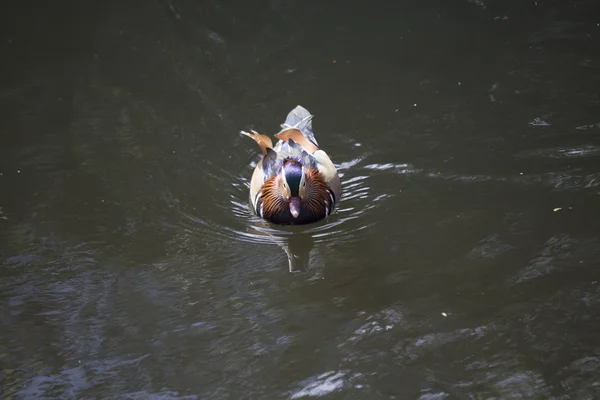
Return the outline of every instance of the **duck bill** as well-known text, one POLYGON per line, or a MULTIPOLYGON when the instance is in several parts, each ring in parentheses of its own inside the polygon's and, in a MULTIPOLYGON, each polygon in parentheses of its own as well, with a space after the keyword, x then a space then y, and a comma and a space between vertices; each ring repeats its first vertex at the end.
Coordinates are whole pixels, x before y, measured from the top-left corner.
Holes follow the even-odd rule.
POLYGON ((301 204, 301 199, 298 197, 291 197, 289 201, 289 206, 290 212, 294 218, 298 218, 299 214, 300 214, 301 204))

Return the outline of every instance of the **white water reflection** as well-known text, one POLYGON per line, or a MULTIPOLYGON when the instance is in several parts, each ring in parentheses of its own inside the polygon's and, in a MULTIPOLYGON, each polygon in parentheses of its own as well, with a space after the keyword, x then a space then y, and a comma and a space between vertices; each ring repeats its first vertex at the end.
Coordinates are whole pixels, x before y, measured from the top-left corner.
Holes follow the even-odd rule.
POLYGON ((533 121, 529 122, 529 125, 537 127, 544 127, 551 126, 552 124, 544 119, 540 118, 541 117, 536 117, 533 121))
POLYGON ((314 378, 301 382, 305 386, 291 395, 291 399, 298 399, 308 397, 320 397, 325 396, 334 392, 338 392, 344 389, 350 389, 352 388, 361 389, 365 386, 354 382, 355 380, 362 377, 361 374, 354 374, 349 371, 345 370, 343 371, 329 371, 321 374, 314 378))

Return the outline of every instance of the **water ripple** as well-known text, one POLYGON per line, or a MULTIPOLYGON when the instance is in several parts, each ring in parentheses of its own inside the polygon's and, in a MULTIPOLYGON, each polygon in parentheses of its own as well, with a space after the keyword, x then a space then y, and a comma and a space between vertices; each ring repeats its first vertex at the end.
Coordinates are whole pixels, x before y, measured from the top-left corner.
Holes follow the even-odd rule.
POLYGON ((311 378, 304 381, 301 383, 305 386, 291 395, 291 399, 297 399, 307 397, 319 397, 327 395, 331 393, 340 391, 346 388, 350 388, 355 387, 360 389, 364 386, 360 384, 353 384, 353 381, 363 376, 360 374, 353 374, 348 371, 329 371, 319 375, 315 378, 311 378))
POLYGON ((600 147, 592 145, 582 145, 578 146, 562 147, 543 149, 520 153, 516 156, 521 158, 534 156, 558 159, 570 158, 580 158, 591 157, 600 155, 600 147))
POLYGON ((254 215, 248 203, 249 178, 257 162, 253 161, 239 175, 219 174, 212 173, 216 185, 221 187, 221 191, 225 191, 228 198, 227 202, 218 206, 219 214, 202 213, 191 207, 180 209, 185 225, 192 230, 196 226, 203 226, 209 229, 212 234, 234 241, 262 244, 284 243, 292 235, 305 234, 311 236, 315 243, 335 240, 343 242, 359 240, 359 233, 369 226, 366 220, 358 221, 365 213, 377 206, 378 202, 390 196, 382 193, 376 194, 368 184, 369 176, 357 173, 361 170, 355 167, 361 162, 362 156, 337 165, 342 183, 343 193, 335 213, 325 220, 313 224, 301 226, 284 226, 271 224, 254 215))

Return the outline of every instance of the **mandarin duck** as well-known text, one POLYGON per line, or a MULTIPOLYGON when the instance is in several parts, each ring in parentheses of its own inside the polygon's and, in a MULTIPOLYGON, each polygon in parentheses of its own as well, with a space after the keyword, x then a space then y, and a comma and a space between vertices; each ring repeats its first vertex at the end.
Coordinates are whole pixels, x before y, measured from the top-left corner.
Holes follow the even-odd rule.
POLYGON ((274 135, 278 140, 274 147, 270 138, 254 131, 240 133, 255 140, 262 150, 262 157, 255 167, 250 184, 250 204, 256 215, 275 224, 298 225, 312 223, 325 218, 332 213, 341 196, 341 185, 337 170, 328 155, 320 149, 312 131, 312 116, 303 106, 297 106, 288 115, 280 132, 274 135))

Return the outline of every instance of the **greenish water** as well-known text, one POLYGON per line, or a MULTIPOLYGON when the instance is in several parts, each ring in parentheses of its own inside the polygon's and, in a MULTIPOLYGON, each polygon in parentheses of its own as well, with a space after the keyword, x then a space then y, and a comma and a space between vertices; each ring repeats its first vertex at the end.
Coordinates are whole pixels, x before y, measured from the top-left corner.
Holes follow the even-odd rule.
POLYGON ((440 1, 362 2, 261 1, 253 3, 177 0, 59 4, 13 3, 0 18, 0 389, 3 399, 57 398, 326 399, 494 399, 522 398, 591 399, 600 397, 599 282, 600 237, 598 231, 600 131, 600 18, 595 2, 440 1), (341 170, 344 193, 336 216, 307 227, 270 227, 248 213, 247 186, 259 149, 237 133, 241 128, 275 133, 288 111, 299 103, 315 114, 314 129, 318 140, 341 170))

